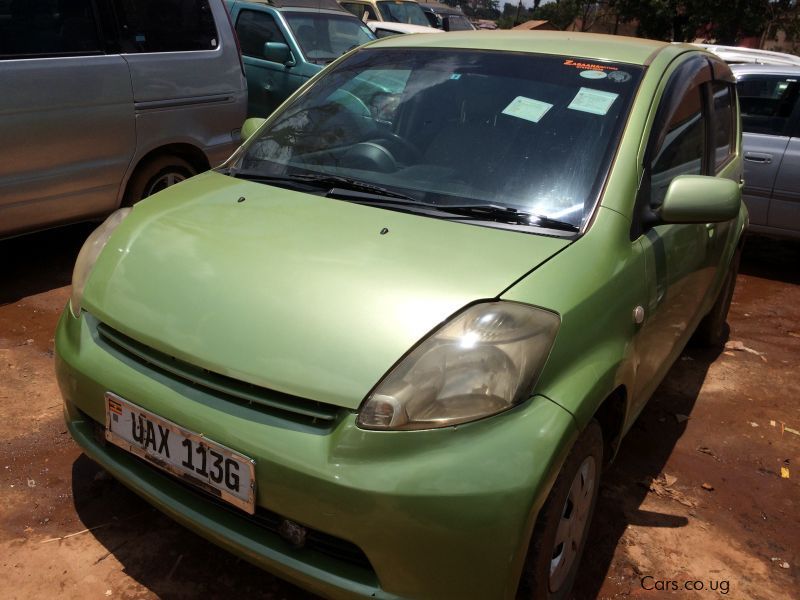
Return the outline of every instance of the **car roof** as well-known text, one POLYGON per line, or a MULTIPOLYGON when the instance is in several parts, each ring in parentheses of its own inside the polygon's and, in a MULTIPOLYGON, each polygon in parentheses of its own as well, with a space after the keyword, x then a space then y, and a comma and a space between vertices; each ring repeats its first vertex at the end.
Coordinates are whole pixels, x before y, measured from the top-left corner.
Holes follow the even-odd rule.
POLYGON ((353 15, 347 11, 334 0, 244 0, 241 4, 256 4, 274 7, 278 9, 287 8, 294 8, 315 9, 329 11, 344 12, 353 15))
POLYGON ((495 31, 480 31, 450 32, 444 36, 400 36, 385 38, 370 44, 369 48, 401 47, 406 48, 416 47, 491 50, 545 54, 646 65, 660 52, 669 52, 677 55, 690 50, 699 51, 698 48, 685 45, 675 45, 665 42, 621 36, 572 32, 550 31, 529 31, 497 30, 495 31))
POLYGON ((786 53, 741 47, 707 44, 693 44, 704 48, 719 56, 728 63, 737 64, 743 63, 791 65, 800 65, 800 57, 786 53))
POLYGON ((737 76, 749 74, 774 74, 781 75, 800 76, 800 66, 777 64, 731 64, 730 67, 732 72, 737 76))

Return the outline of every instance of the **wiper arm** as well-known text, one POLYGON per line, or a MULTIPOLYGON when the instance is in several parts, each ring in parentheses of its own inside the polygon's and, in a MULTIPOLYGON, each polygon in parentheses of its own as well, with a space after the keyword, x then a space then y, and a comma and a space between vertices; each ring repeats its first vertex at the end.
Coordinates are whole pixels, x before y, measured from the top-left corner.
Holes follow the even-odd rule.
POLYGON ((227 169, 220 172, 239 178, 264 183, 295 187, 302 186, 325 189, 325 197, 365 204, 391 205, 395 207, 404 206, 430 206, 409 196, 372 184, 354 179, 335 175, 307 173, 297 173, 285 175, 266 175, 256 172, 227 169))
POLYGON ((329 188, 328 196, 335 195, 341 198, 347 190, 366 193, 374 197, 382 197, 414 201, 411 197, 373 184, 346 177, 327 174, 301 173, 293 173, 282 175, 267 175, 250 171, 238 171, 234 169, 229 169, 226 174, 238 178, 267 183, 300 184, 320 188, 329 188))
POLYGON ((358 191, 380 196, 415 201, 412 197, 372 184, 351 178, 334 175, 312 174, 297 174, 291 176, 292 179, 312 185, 329 186, 333 189, 358 191))
POLYGON ((530 225, 559 230, 578 232, 581 228, 571 223, 551 218, 545 215, 538 215, 499 205, 489 204, 468 204, 466 205, 440 205, 436 208, 442 211, 457 214, 469 218, 478 218, 500 222, 524 225, 530 225))

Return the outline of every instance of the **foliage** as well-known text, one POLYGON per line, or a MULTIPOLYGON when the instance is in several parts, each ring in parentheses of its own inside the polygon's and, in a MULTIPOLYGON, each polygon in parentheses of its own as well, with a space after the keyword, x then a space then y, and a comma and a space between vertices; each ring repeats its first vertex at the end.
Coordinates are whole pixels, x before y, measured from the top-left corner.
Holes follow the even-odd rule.
MULTIPOLYGON (((797 0, 607 0, 596 2, 584 0, 555 0, 543 3, 539 0, 534 0, 534 5, 530 8, 511 2, 505 2, 497 24, 502 28, 509 28, 532 19, 547 20, 559 29, 566 29, 578 19, 585 31, 599 21, 618 20, 637 23, 639 36, 670 41, 690 41, 699 37, 713 40, 720 44, 734 45, 743 38, 752 36, 773 37, 778 28, 783 29, 793 39, 800 37, 800 8, 797 0)), ((492 2, 493 8, 497 10, 497 2, 492 2)), ((452 2, 468 0, 446 0, 452 2)))
POLYGON ((698 37, 713 39, 719 44, 734 45, 743 37, 760 36, 771 27, 780 26, 789 32, 797 28, 800 21, 797 8, 797 0, 609 0, 609 4, 626 20, 637 20, 639 24, 639 35, 656 39, 690 41, 698 37))

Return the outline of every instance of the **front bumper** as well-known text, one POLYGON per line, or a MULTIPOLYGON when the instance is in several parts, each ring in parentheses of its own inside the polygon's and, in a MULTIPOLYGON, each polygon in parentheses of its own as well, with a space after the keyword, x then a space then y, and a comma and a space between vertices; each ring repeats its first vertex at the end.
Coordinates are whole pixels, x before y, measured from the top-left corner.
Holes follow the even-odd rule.
POLYGON ((513 598, 535 517, 577 432, 571 415, 545 398, 536 397, 508 413, 463 426, 419 432, 376 432, 357 429, 354 414, 344 411, 330 427, 307 426, 258 407, 232 402, 131 359, 104 344, 89 318, 76 319, 65 309, 56 333, 56 370, 70 433, 87 454, 124 484, 171 517, 206 538, 253 563, 318 594, 334 598, 513 598), (95 431, 105 418, 103 397, 107 389, 163 417, 255 459, 258 505, 261 509, 357 547, 369 561, 361 564, 311 548, 295 549, 273 531, 256 525, 252 517, 220 506, 126 452, 98 441, 95 431))

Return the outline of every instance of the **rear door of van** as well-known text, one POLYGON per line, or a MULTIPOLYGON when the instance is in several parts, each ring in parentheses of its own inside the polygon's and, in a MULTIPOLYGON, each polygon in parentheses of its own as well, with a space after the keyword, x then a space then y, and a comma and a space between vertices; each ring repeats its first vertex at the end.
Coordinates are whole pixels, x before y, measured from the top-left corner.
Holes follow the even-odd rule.
POLYGON ((228 14, 222 0, 110 0, 119 23, 121 54, 129 65, 136 113, 137 145, 137 160, 152 150, 166 144, 190 145, 201 149, 212 167, 228 157, 238 144, 240 129, 245 117, 247 88, 241 60, 228 14))
POLYGON ((132 158, 136 142, 131 82, 126 61, 118 55, 106 54, 106 42, 91 0, 74 0, 67 2, 45 1, 0 3, 0 88, 3 92, 0 115, 0 238, 106 213, 115 208, 122 180, 132 158))

